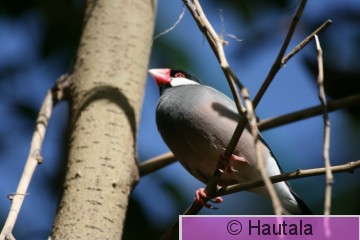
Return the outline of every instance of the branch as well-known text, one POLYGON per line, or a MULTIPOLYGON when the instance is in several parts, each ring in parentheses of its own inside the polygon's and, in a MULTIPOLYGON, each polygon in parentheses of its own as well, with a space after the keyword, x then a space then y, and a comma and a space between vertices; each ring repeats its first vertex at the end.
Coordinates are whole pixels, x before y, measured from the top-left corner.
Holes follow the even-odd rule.
MULTIPOLYGON (((317 168, 301 170, 300 169, 295 171, 274 176, 270 177, 271 182, 274 183, 291 180, 309 177, 323 175, 327 172, 325 167, 323 168, 317 168)), ((265 182, 261 179, 257 180, 251 181, 245 183, 241 183, 221 188, 219 190, 216 195, 212 196, 212 197, 228 195, 231 194, 263 186, 265 182)), ((334 173, 338 173, 345 172, 353 173, 356 169, 360 167, 360 159, 355 161, 349 162, 345 164, 333 166, 329 169, 334 173)))
MULTIPOLYGON (((246 116, 252 127, 252 131, 254 139, 254 144, 258 166, 262 176, 265 178, 266 186, 270 194, 271 199, 274 204, 274 209, 277 214, 281 214, 282 207, 275 190, 268 178, 264 163, 260 152, 258 140, 258 131, 256 123, 256 119, 253 107, 249 97, 248 91, 239 80, 230 67, 225 55, 224 48, 223 50, 224 41, 218 35, 206 17, 199 2, 194 0, 193 4, 189 1, 184 1, 185 5, 187 6, 202 32, 204 33, 216 56, 225 75, 231 90, 240 116, 246 116), (241 102, 240 98, 235 85, 235 81, 241 90, 241 94, 244 99, 246 106, 246 112, 241 102)), ((246 118, 242 117, 240 120, 224 153, 225 160, 228 162, 237 145, 237 144, 246 124, 246 118)), ((217 183, 221 176, 224 169, 220 168, 221 169, 216 169, 204 191, 210 195, 217 190, 217 183)), ((194 204, 186 210, 184 214, 196 214, 202 207, 196 207, 194 204)))
POLYGON ((313 32, 309 35, 302 41, 288 54, 281 60, 281 65, 283 66, 296 54, 308 44, 314 37, 316 35, 328 27, 332 22, 330 19, 328 19, 319 27, 313 32))
MULTIPOLYGON (((313 107, 301 110, 291 113, 276 117, 272 117, 261 121, 257 124, 260 130, 267 130, 276 127, 291 123, 316 116, 322 114, 322 106, 318 105, 313 107)), ((360 105, 360 93, 349 96, 335 100, 327 101, 327 111, 333 111, 341 109, 360 105)))
POLYGON ((270 85, 276 74, 282 66, 282 59, 293 35, 298 22, 299 21, 301 17, 306 4, 307 0, 302 0, 300 3, 296 13, 295 14, 290 25, 289 29, 282 46, 275 61, 274 62, 265 80, 256 95, 253 101, 254 108, 256 108, 267 89, 270 85))
POLYGON ((250 124, 251 133, 254 139, 254 143, 256 155, 257 165, 261 174, 262 179, 264 180, 265 186, 269 194, 273 207, 275 215, 281 215, 283 212, 283 208, 277 193, 274 186, 271 182, 265 167, 265 160, 262 155, 260 150, 259 131, 257 127, 256 116, 253 110, 253 106, 249 100, 250 104, 247 107, 248 113, 248 117, 250 124))
POLYGON ((152 41, 152 45, 156 39, 170 32, 176 28, 183 18, 185 13, 185 7, 183 7, 182 11, 179 16, 175 23, 172 26, 156 35, 153 39, 152 41))
POLYGON ((330 139, 330 123, 327 110, 327 105, 324 88, 324 79, 323 66, 322 49, 317 35, 315 35, 315 40, 317 52, 318 70, 318 75, 317 80, 319 91, 319 98, 322 106, 324 125, 324 138, 323 155, 326 171, 325 199, 324 208, 324 215, 329 215, 331 207, 331 193, 332 189, 333 177, 331 170, 330 157, 329 159, 330 139))
MULTIPOLYGON (((271 182, 274 183, 296 179, 304 178, 314 176, 324 175, 327 169, 324 168, 316 168, 312 169, 298 170, 291 172, 273 176, 270 177, 271 182)), ((209 196, 212 198, 233 194, 238 192, 245 191, 255 188, 259 187, 264 186, 264 181, 261 179, 258 180, 250 181, 220 188, 218 190, 215 195, 209 196)), ((345 172, 353 173, 356 169, 360 167, 360 160, 349 162, 348 163, 331 167, 331 171, 334 173, 338 173, 345 172)), ((179 222, 176 222, 172 227, 168 229, 161 239, 171 239, 178 235, 178 230, 179 222)), ((199 205, 194 204, 189 208, 195 208, 199 205)))
POLYGON ((273 206, 274 212, 277 215, 282 215, 283 209, 280 200, 275 190, 274 186, 271 182, 265 167, 265 163, 260 150, 259 141, 259 134, 256 122, 256 116, 254 110, 256 108, 262 97, 271 83, 277 72, 281 67, 281 61, 289 43, 294 33, 297 24, 302 15, 304 9, 306 4, 306 0, 302 0, 300 4, 296 13, 292 21, 288 32, 283 44, 275 61, 266 79, 256 95, 252 103, 246 105, 248 113, 251 130, 251 132, 254 138, 254 142, 256 154, 257 163, 263 180, 264 180, 265 186, 269 193, 270 198, 273 206))
POLYGON ((218 35, 208 20, 198 0, 194 0, 193 3, 188 0, 184 0, 184 3, 189 10, 197 24, 200 30, 205 36, 207 39, 209 44, 218 60, 227 80, 229 85, 235 102, 239 113, 241 113, 245 110, 240 99, 240 97, 235 86, 235 82, 239 83, 243 88, 243 85, 234 73, 230 67, 225 56, 225 51, 224 53, 223 45, 225 44, 224 40, 220 37, 218 35))
POLYGON ((139 169, 140 175, 141 177, 158 170, 176 161, 176 159, 172 153, 173 152, 168 152, 150 159, 140 164, 139 165, 139 169))
POLYGON ((33 175, 37 166, 43 162, 43 159, 41 155, 42 145, 50 118, 54 107, 59 100, 65 99, 68 95, 68 87, 70 83, 70 78, 66 75, 64 75, 59 78, 56 85, 50 89, 44 99, 37 118, 29 153, 22 175, 15 193, 9 195, 9 198, 12 202, 9 213, 4 226, 0 235, 0 240, 9 239, 14 239, 12 232, 14 227, 23 202, 27 194, 27 190, 31 181, 33 175))
MULTIPOLYGON (((232 70, 229 65, 227 61, 223 47, 224 41, 218 35, 206 17, 199 2, 196 0, 193 1, 193 3, 188 0, 184 0, 184 3, 189 10, 201 31, 205 36, 214 53, 217 58, 229 84, 238 111, 240 115, 245 115, 245 109, 241 102, 239 94, 236 88, 235 81, 241 86, 242 90, 243 97, 248 99, 247 91, 232 70)), ((241 118, 226 149, 224 153, 224 159, 228 162, 233 152, 237 145, 239 139, 245 127, 246 123, 246 118, 241 118)), ((221 176, 224 169, 216 169, 213 174, 204 190, 206 194, 210 194, 216 192, 217 188, 217 183, 221 176)), ((194 204, 186 210, 184 214, 195 214, 201 210, 202 206, 197 206, 194 204)))

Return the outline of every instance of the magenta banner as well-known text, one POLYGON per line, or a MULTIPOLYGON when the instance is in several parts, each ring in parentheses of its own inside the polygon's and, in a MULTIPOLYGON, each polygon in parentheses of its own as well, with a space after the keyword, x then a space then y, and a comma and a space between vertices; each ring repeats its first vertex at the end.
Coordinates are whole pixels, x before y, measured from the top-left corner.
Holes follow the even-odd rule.
POLYGON ((307 216, 303 217, 295 216, 297 217, 282 216, 278 217, 274 216, 249 217, 241 216, 180 216, 180 231, 179 239, 188 240, 203 240, 220 239, 263 240, 287 239, 296 240, 312 239, 321 240, 359 240, 359 216, 317 216, 311 217, 307 216))

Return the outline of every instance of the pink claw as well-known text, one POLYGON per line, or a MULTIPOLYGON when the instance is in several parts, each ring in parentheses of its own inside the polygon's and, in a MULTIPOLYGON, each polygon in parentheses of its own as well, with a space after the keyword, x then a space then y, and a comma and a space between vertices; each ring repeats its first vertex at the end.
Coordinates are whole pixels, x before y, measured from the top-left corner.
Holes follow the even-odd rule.
MULTIPOLYGON (((196 190, 194 199, 196 203, 207 208, 212 209, 217 209, 217 208, 212 206, 212 205, 207 203, 208 198, 206 193, 204 192, 204 188, 198 188, 200 189, 196 190)), ((223 199, 221 197, 217 197, 210 201, 217 204, 223 202, 223 199)))

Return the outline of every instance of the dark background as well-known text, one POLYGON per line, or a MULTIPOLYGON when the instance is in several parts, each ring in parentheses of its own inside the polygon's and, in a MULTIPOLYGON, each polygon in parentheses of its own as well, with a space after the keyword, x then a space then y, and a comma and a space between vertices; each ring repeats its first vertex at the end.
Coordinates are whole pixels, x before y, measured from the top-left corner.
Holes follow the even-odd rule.
MULTIPOLYGON (((48 88, 52 86, 60 75, 70 70, 73 63, 81 31, 84 4, 82 0, 23 1, 17 0, 2 0, 0 4, 0 136, 0 215, 1 227, 5 221, 10 205, 7 195, 15 191, 26 160, 37 113, 48 88)), ((254 96, 272 64, 281 45, 299 0, 257 0, 225 1, 202 1, 204 10, 217 32, 221 33, 229 43, 225 50, 232 68, 254 96), (240 41, 233 40, 228 34, 235 35, 240 41)), ((293 47, 327 19, 333 19, 333 24, 319 36, 324 52, 326 91, 330 100, 360 92, 360 2, 355 0, 333 1, 309 1, 290 46, 293 47)), ((167 228, 191 202, 195 190, 203 185, 186 172, 180 165, 176 163, 142 179, 132 195, 125 231, 124 239, 144 238, 157 239, 163 230, 167 228)), ((43 150, 44 164, 37 169, 15 227, 14 236, 18 239, 46 239, 51 230, 61 187, 61 178, 64 174, 68 112, 68 103, 60 103, 56 108, 46 136, 43 150)), ((150 67, 167 67, 190 70, 206 84, 214 87, 229 95, 230 91, 214 55, 187 10, 185 16, 176 29, 154 41, 150 67)), ((313 42, 291 60, 279 73, 256 110, 261 120, 319 104, 316 85, 316 50, 313 42)), ((323 123, 321 116, 266 131, 262 132, 285 171, 322 166, 323 123)), ((331 113, 331 161, 333 165, 359 159, 360 153, 358 139, 360 132, 358 107, 331 113)), ((138 152, 140 162, 167 151, 156 129, 154 115, 158 92, 155 82, 149 77, 144 101, 142 118, 138 135, 138 152)), ((332 214, 360 214, 359 170, 352 174, 334 174, 332 214)), ((250 193, 244 192, 225 197, 218 211, 202 210, 201 214, 272 214, 270 201, 250 193)), ((322 214, 324 195, 324 176, 291 181, 292 186, 316 214, 322 214)), ((155 35, 172 26, 182 11, 183 5, 181 1, 159 0, 155 35)))

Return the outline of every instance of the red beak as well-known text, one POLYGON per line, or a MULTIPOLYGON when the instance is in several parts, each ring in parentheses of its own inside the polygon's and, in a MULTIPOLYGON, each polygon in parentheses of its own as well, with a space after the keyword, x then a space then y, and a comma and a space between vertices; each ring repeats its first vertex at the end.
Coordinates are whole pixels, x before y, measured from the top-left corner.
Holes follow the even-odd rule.
POLYGON ((149 69, 148 71, 153 78, 154 78, 157 83, 158 86, 162 84, 167 84, 171 82, 170 71, 172 70, 168 68, 163 68, 165 69, 149 69))

